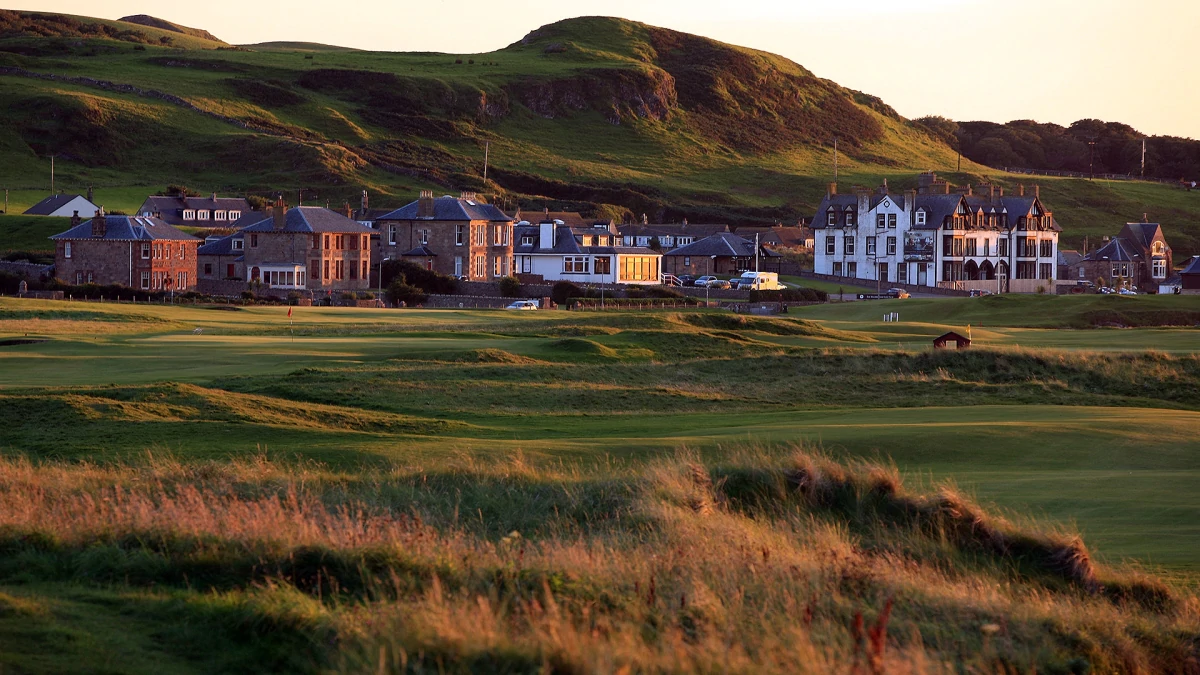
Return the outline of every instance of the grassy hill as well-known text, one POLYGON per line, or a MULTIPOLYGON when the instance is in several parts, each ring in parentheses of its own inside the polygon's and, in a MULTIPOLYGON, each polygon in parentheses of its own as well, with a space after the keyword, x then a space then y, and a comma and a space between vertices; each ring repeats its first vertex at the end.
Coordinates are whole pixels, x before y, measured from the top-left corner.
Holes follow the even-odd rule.
MULTIPOLYGON (((1191 672, 1200 642, 1197 426, 1200 421, 1200 364, 1192 329, 1060 330, 1025 328, 1019 308, 945 299, 901 308, 903 323, 885 324, 819 306, 797 317, 748 317, 716 312, 530 312, 297 308, 289 328, 287 309, 0 300, 0 404, 10 417, 0 428, 0 667, 24 673, 63 672, 86 662, 93 672, 755 672, 869 672, 1191 672), (978 341, 970 351, 930 351, 928 337, 970 318, 978 341), (1076 341, 1073 349, 1046 349, 1065 334, 1076 341), (1176 352, 1145 352, 1145 344, 1176 345, 1176 352)), ((1017 298, 1030 312, 1039 301, 1065 317, 1094 310, 1092 298, 1017 298)), ((1130 307, 1195 309, 1195 299, 1134 297, 1130 307)))
MULTIPOLYGON (((964 160, 959 173, 956 153, 932 131, 901 117, 877 98, 838 86, 779 56, 621 19, 586 16, 542 27, 499 51, 479 54, 381 53, 282 42, 236 49, 173 32, 169 48, 148 39, 130 43, 103 33, 82 39, 33 30, 0 32, 0 93, 15 103, 0 113, 1 178, 19 204, 39 200, 48 186, 48 154, 58 155, 58 185, 82 191, 91 183, 110 209, 131 209, 167 182, 183 182, 203 191, 267 194, 306 188, 312 203, 356 203, 362 188, 374 193, 373 204, 402 204, 421 188, 477 190, 505 206, 568 208, 662 219, 756 224, 810 217, 832 174, 834 136, 839 139, 842 184, 876 185, 885 177, 897 190, 914 184, 917 171, 936 169, 958 184, 1030 182, 964 160), (489 147, 488 181, 483 180, 485 146, 489 147)), ((1200 195, 1151 184, 1118 184, 1041 179, 1070 245, 1119 231, 1121 224, 1147 213, 1164 224, 1179 253, 1200 252, 1200 195)))

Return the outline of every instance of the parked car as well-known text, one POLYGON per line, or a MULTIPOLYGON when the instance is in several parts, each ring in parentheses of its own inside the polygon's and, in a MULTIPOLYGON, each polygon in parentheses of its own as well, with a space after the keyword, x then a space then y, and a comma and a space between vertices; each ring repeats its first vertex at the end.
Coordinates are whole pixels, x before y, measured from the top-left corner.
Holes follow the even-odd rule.
POLYGON ((1116 290, 1110 287, 1104 286, 1098 289, 1099 294, 1113 294, 1116 290))
POLYGON ((718 279, 715 276, 708 275, 702 276, 696 279, 694 283, 695 286, 700 287, 711 286, 712 283, 718 279))
POLYGON ((906 299, 910 297, 909 293, 903 289, 899 288, 891 288, 886 291, 886 295, 892 298, 899 299, 906 299))
POLYGON ((729 289, 732 287, 730 281, 718 279, 716 279, 707 286, 711 289, 729 289))
POLYGON ((678 281, 680 286, 691 286, 695 281, 696 277, 693 275, 684 274, 686 275, 679 275, 676 277, 678 281))
POLYGON ((516 301, 507 306, 505 309, 510 310, 524 310, 522 311, 538 310, 538 302, 531 300, 523 300, 519 301, 516 301))
POLYGON ((1118 291, 1118 295, 1134 295, 1134 296, 1138 295, 1137 291, 1131 289, 1123 288, 1118 291))
POLYGON ((987 290, 977 289, 971 289, 969 293, 969 297, 980 297, 993 294, 992 292, 987 290))

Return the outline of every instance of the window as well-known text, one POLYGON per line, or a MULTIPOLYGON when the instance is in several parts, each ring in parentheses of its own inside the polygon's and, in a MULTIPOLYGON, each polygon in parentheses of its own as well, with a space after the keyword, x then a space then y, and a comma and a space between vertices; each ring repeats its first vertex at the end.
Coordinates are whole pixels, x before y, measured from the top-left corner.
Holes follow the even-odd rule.
MULTIPOLYGON (((321 260, 310 260, 309 265, 309 277, 320 279, 321 277, 321 260)), ((231 264, 230 267, 228 276, 232 278, 233 267, 231 264)))
POLYGON ((1048 280, 1053 278, 1053 271, 1054 265, 1051 263, 1039 263, 1039 279, 1048 280))
POLYGON ((922 209, 918 209, 915 214, 916 224, 922 226, 926 224, 926 212, 922 209))
POLYGON ((465 226, 460 224, 455 226, 455 246, 461 246, 464 244, 465 232, 465 226))
POLYGON ((1159 256, 1165 255, 1165 246, 1164 242, 1160 241, 1155 241, 1152 246, 1152 255, 1159 256))
POLYGON ((627 256, 620 259, 620 280, 625 281, 658 281, 658 258, 650 256, 627 256))
POLYGON ((522 235, 520 242, 521 246, 531 246, 535 244, 535 235, 526 233, 522 235))
POLYGON ((196 212, 193 210, 184 210, 182 216, 183 220, 195 220, 196 216, 196 212))
POLYGON ((877 251, 876 244, 876 237, 872 236, 866 238, 866 253, 868 256, 872 256, 876 255, 877 251))
POLYGON ((887 227, 890 229, 895 229, 897 226, 897 214, 887 214, 887 227))
POLYGON ((244 250, 244 239, 238 238, 232 241, 232 248, 235 250, 244 250))
POLYGON ((462 276, 463 272, 463 258, 460 256, 456 256, 454 260, 454 275, 458 277, 462 276))
POLYGON ((330 235, 326 233, 323 237, 323 248, 327 250, 330 249, 330 235))
POLYGON ((368 279, 369 269, 369 263, 365 260, 361 262, 362 273, 361 274, 361 278, 365 280, 368 279))
POLYGON ((827 236, 825 240, 826 244, 826 255, 835 255, 836 247, 836 242, 835 237, 831 235, 832 236, 827 236))
POLYGON ((424 245, 429 243, 430 231, 428 228, 419 230, 419 239, 420 243, 424 245))
POLYGON ((141 274, 140 285, 141 289, 146 290, 150 288, 150 273, 144 270, 141 274))
MULTIPOLYGON (((1166 260, 1157 259, 1152 261, 1152 277, 1156 279, 1162 279, 1166 277, 1166 260)), ((1162 242, 1156 242, 1157 244, 1162 242)))
POLYGON ((352 263, 349 267, 350 279, 356 281, 357 277, 358 266, 352 263))
POLYGON ((335 246, 335 250, 345 250, 345 239, 344 235, 339 234, 334 236, 335 246))
POLYGON ((369 235, 362 235, 361 242, 361 250, 369 250, 369 235))
POLYGON ((213 219, 217 221, 225 221, 227 213, 224 211, 217 210, 213 212, 213 219))
POLYGON ((878 271, 878 279, 882 281, 889 281, 889 263, 879 263, 877 273, 878 271))
POLYGON ((182 290, 187 288, 188 284, 188 273, 184 271, 180 271, 177 275, 177 283, 176 288, 182 290))
POLYGON ((603 256, 603 257, 594 257, 594 273, 597 274, 606 275, 611 274, 611 257, 603 256))
POLYGON ((67 241, 64 245, 64 258, 68 259, 72 258, 72 242, 67 241))
POLYGON ((84 277, 82 272, 77 270, 76 275, 76 282, 75 280, 76 285, 82 285, 84 277))
POLYGON ((1040 251, 1038 256, 1046 258, 1053 257, 1053 242, 1050 240, 1042 240, 1039 244, 1040 251))
POLYGON ((887 214, 881 213, 877 214, 876 225, 877 229, 885 229, 887 225, 887 214))
POLYGON ((856 213, 853 208, 848 208, 845 213, 845 222, 847 226, 855 226, 855 217, 856 213))
POLYGON ((479 255, 474 257, 473 262, 473 272, 472 276, 479 278, 486 277, 486 256, 479 255))
POLYGON ((1009 256, 1009 239, 1002 238, 998 239, 997 246, 998 256, 1005 257, 1009 256))
POLYGON ((893 236, 887 238, 887 255, 896 255, 897 238, 893 236))
MULTIPOLYGON (((250 244, 251 248, 256 248, 258 245, 258 237, 256 233, 251 233, 251 240, 250 244)), ((328 241, 328 234, 326 237, 326 244, 328 241)))
POLYGON ((589 258, 585 256, 564 256, 563 261, 563 273, 589 273, 589 258))
POLYGON ((908 277, 908 265, 903 263, 897 265, 897 283, 904 284, 908 282, 907 275, 908 277))
POLYGON ((388 242, 390 246, 395 246, 397 242, 397 228, 396 224, 388 224, 388 242))
POLYGON ((690 256, 685 256, 684 259, 684 266, 690 266, 691 264, 691 260, 690 256))
POLYGON ((473 245, 478 246, 486 246, 486 226, 482 225, 478 225, 476 226, 472 226, 473 240, 473 245))
POLYGON ((325 281, 330 279, 330 269, 329 260, 323 260, 323 272, 322 277, 325 281))
POLYGON ((1017 257, 1037 257, 1037 240, 1033 238, 1024 237, 1017 240, 1018 246, 1017 257))
POLYGON ((141 247, 141 258, 144 260, 148 260, 151 256, 151 245, 148 243, 143 243, 141 247))
POLYGON ((179 260, 186 260, 186 246, 182 242, 179 246, 179 248, 177 256, 179 260))
POLYGON ((850 236, 843 238, 843 251, 844 255, 854 255, 855 251, 855 238, 850 236))
POLYGON ((1018 262, 1016 268, 1016 278, 1021 279, 1032 279, 1036 278, 1036 263, 1032 262, 1018 262))
POLYGON ((499 255, 493 259, 493 276, 497 278, 504 276, 502 268, 502 259, 499 255))
POLYGON ((847 265, 847 276, 853 277, 857 277, 857 262, 849 262, 847 265))
POLYGON ((842 276, 842 262, 833 262, 832 274, 835 276, 842 276))
POLYGON ((977 256, 977 240, 974 238, 970 238, 965 240, 965 256, 977 256))
POLYGON ((943 256, 948 257, 962 257, 964 249, 964 239, 961 237, 956 237, 952 235, 947 235, 943 237, 943 256))
POLYGON ((228 220, 233 221, 239 219, 241 214, 240 211, 234 210, 229 210, 228 213, 228 220))
POLYGON ((827 225, 832 226, 836 225, 837 221, 837 217, 835 209, 831 207, 827 212, 827 225))
POLYGON ((204 263, 204 274, 207 276, 211 276, 213 272, 213 267, 211 263, 204 263))
POLYGON ((980 242, 981 245, 980 250, 980 255, 985 257, 989 256, 990 244, 990 239, 982 239, 980 242))
POLYGON ((210 211, 202 210, 197 212, 197 220, 204 221, 209 220, 210 211))

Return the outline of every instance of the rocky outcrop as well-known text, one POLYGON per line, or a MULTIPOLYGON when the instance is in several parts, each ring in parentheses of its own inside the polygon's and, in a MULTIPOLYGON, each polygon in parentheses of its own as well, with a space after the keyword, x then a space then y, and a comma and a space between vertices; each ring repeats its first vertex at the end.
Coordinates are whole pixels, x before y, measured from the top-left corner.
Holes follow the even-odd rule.
POLYGON ((677 107, 678 103, 674 80, 668 73, 659 69, 631 69, 599 69, 583 71, 569 78, 545 79, 530 78, 508 85, 511 97, 535 113, 546 118, 554 118, 589 109, 602 113, 610 123, 619 124, 623 121, 639 118, 659 120, 667 119, 677 107))

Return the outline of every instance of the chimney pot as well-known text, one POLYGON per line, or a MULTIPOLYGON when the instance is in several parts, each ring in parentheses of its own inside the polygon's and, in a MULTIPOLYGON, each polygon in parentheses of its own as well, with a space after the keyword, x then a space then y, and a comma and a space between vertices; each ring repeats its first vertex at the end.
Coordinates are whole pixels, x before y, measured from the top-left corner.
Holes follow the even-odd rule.
POLYGON ((833 196, 838 194, 837 189, 837 182, 830 182, 828 185, 827 196, 833 196))
POLYGON ((421 190, 418 202, 418 207, 417 218, 430 218, 434 217, 435 207, 435 203, 432 190, 421 190))
POLYGON ((273 209, 273 230, 284 230, 286 223, 286 217, 287 207, 281 194, 277 199, 273 209))
POLYGON ((92 220, 92 237, 97 238, 104 238, 106 235, 107 225, 106 218, 104 214, 103 207, 100 207, 95 213, 92 220))
POLYGON ((1023 197, 1024 195, 1025 197, 1025 187, 1022 183, 1021 185, 1018 185, 1018 195, 1023 197))
POLYGON ((1035 197, 1040 197, 1040 186, 1038 185, 1034 185, 1033 188, 1033 193, 1035 197))

